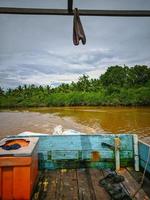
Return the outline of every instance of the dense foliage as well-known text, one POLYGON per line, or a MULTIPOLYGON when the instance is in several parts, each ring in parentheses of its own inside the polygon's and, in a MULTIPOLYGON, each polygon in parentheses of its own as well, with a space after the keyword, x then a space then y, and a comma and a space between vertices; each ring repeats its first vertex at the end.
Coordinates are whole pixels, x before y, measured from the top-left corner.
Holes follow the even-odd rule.
POLYGON ((62 84, 56 88, 52 88, 48 85, 44 87, 42 86, 28 85, 20 86, 14 89, 9 89, 5 92, 0 86, 0 107, 16 107, 49 106, 67 106, 90 105, 150 105, 150 67, 143 65, 137 65, 130 68, 126 66, 123 67, 119 66, 112 66, 108 68, 106 72, 97 79, 91 79, 86 75, 80 76, 78 82, 73 82, 70 84, 62 84))

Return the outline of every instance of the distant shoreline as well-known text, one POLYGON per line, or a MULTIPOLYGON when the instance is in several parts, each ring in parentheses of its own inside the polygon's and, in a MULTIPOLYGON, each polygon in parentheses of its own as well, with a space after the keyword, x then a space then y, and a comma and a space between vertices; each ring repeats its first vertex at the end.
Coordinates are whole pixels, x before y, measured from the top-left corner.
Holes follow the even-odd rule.
POLYGON ((9 89, 5 92, 0 86, 0 108, 7 108, 30 107, 53 107, 76 106, 150 106, 150 67, 143 65, 136 65, 130 68, 126 66, 114 66, 108 67, 107 71, 103 74, 97 79, 90 79, 88 75, 83 75, 79 78, 77 82, 68 83, 64 83, 54 88, 50 87, 49 85, 45 86, 27 85, 21 86, 21 85, 14 89, 9 89))
POLYGON ((149 105, 119 105, 121 104, 115 105, 108 105, 104 104, 106 105, 79 105, 63 106, 45 106, 47 105, 39 106, 8 106, 10 107, 5 106, 1 107, 3 106, 0 106, 0 111, 5 110, 14 110, 18 109, 22 110, 27 109, 47 109, 45 108, 50 109, 52 108, 57 109, 62 108, 66 109, 69 108, 69 109, 73 108, 71 109, 76 108, 103 108, 108 107, 113 108, 117 107, 117 108, 121 107, 119 108, 147 108, 145 107, 149 108, 150 107, 150 103, 149 105))

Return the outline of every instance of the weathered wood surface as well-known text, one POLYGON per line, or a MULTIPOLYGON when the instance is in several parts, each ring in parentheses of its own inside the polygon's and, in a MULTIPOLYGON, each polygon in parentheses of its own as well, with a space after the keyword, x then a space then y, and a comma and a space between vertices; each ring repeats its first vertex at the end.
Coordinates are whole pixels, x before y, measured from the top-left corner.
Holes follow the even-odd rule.
POLYGON ((91 186, 91 182, 88 177, 86 171, 86 169, 77 169, 77 175, 78 185, 79 199, 83 199, 90 200, 94 197, 91 196, 95 195, 92 193, 94 193, 91 186))
POLYGON ((150 154, 149 156, 150 152, 150 144, 148 144, 142 141, 139 141, 139 154, 140 162, 140 166, 144 169, 147 162, 148 161, 147 167, 146 171, 150 173, 150 154))
POLYGON ((121 162, 121 166, 131 166, 133 163, 133 135, 124 134, 120 135, 111 134, 109 135, 75 135, 77 136, 72 135, 62 136, 64 135, 58 136, 40 136, 39 148, 40 160, 40 169, 46 169, 69 168, 82 168, 80 167, 87 168, 99 168, 103 169, 108 168, 115 168, 115 157, 114 150, 103 146, 102 143, 106 143, 114 146, 114 139, 117 135, 121 141, 120 156, 121 162))
POLYGON ((46 200, 101 200, 99 199, 105 200, 109 200, 110 198, 106 191, 99 184, 99 180, 104 177, 102 171, 94 169, 72 169, 66 170, 62 170, 50 171, 45 173, 44 171, 44 177, 42 181, 41 180, 41 185, 43 185, 44 185, 44 180, 48 180, 48 185, 46 189, 46 193, 45 194, 44 187, 42 186, 42 191, 40 188, 39 194, 37 197, 37 192, 34 194, 32 200, 39 200, 42 198, 46 200))
MULTIPOLYGON (((42 199, 49 200, 110 200, 111 198, 104 188, 99 185, 99 181, 108 173, 106 172, 101 170, 95 169, 72 169, 66 170, 62 170, 48 171, 44 172, 44 177, 41 181, 41 186, 39 193, 39 197, 34 194, 32 200, 38 200, 42 199), (47 183, 44 191, 44 184, 45 180, 48 181, 48 186, 47 183)), ((119 173, 125 177, 125 182, 124 180, 123 184, 131 195, 133 195, 136 190, 138 189, 139 185, 125 168, 119 173)), ((135 195, 135 200, 148 200, 149 198, 143 190, 142 189, 135 195)))
MULTIPOLYGON (((137 172, 131 167, 127 167, 127 169, 129 172, 138 183, 140 184, 142 179, 143 173, 144 172, 137 172)), ((147 176, 147 173, 144 178, 144 181, 142 187, 143 189, 150 198, 150 180, 147 176)))
POLYGON ((127 189, 130 195, 133 196, 135 197, 132 199, 140 200, 148 200, 150 199, 147 195, 142 188, 139 190, 140 186, 140 185, 126 169, 123 169, 119 171, 119 175, 120 174, 125 177, 125 182, 124 180, 123 184, 127 189), (139 191, 137 193, 136 192, 138 189, 139 191), (134 196, 135 192, 136 194, 135 196, 134 196))
POLYGON ((93 187, 95 194, 96 200, 101 199, 109 199, 107 200, 111 199, 109 195, 105 190, 104 188, 100 186, 99 181, 104 178, 104 174, 102 170, 94 169, 90 169, 89 172, 90 170, 90 175, 92 182, 93 187))

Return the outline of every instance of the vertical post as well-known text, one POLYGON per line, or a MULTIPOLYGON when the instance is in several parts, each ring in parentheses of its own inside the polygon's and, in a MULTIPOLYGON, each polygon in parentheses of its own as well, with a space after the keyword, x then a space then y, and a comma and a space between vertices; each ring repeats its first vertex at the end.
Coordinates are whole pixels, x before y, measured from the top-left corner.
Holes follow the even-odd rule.
POLYGON ((73 9, 73 0, 68 0, 68 12, 71 13, 73 9))
POLYGON ((134 163, 135 171, 139 171, 139 157, 138 144, 138 136, 135 134, 133 134, 133 138, 134 152, 134 163))
POLYGON ((115 159, 116 171, 119 171, 120 169, 120 139, 117 137, 114 138, 115 148, 115 159))

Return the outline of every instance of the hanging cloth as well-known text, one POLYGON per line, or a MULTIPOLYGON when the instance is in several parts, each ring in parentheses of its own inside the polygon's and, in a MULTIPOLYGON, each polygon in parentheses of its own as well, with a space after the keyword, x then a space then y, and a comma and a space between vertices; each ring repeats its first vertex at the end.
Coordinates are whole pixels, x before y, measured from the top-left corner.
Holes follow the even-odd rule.
POLYGON ((74 45, 79 45, 79 41, 81 40, 83 45, 87 44, 86 43, 86 37, 84 32, 83 27, 81 23, 80 17, 79 16, 79 12, 77 8, 75 8, 74 11, 73 27, 73 41, 74 45))

